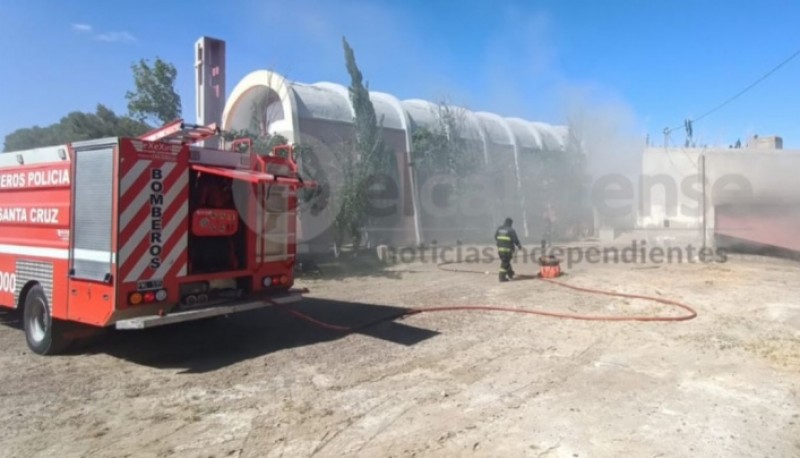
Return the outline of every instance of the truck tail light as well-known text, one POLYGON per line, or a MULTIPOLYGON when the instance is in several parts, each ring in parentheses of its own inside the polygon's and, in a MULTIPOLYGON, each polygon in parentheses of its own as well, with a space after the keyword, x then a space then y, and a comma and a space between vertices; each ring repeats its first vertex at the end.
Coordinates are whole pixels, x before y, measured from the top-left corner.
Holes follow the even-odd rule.
POLYGON ((272 287, 277 287, 287 285, 290 283, 290 276, 283 274, 285 275, 279 275, 271 277, 267 276, 262 279, 262 283, 263 287, 267 288, 272 287))
POLYGON ((137 292, 131 293, 129 296, 129 304, 134 305, 138 305, 143 303, 147 304, 157 302, 161 302, 167 299, 168 295, 166 290, 162 289, 157 291, 137 292))

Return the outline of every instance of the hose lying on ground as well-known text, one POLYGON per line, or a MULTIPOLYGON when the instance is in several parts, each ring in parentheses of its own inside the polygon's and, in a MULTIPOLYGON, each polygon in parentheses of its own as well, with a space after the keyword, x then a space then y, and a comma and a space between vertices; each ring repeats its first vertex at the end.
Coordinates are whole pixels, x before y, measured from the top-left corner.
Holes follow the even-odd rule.
MULTIPOLYGON (((281 306, 282 309, 291 315, 309 322, 317 326, 334 331, 350 333, 384 322, 422 313, 468 311, 504 312, 543 316, 566 319, 589 321, 617 321, 664 322, 686 321, 697 317, 697 312, 691 307, 677 301, 649 296, 629 294, 583 287, 572 285, 553 279, 534 277, 518 277, 521 278, 535 278, 556 285, 579 292, 624 298, 645 300, 679 308, 689 313, 677 316, 619 316, 587 315, 497 306, 486 306, 478 305, 474 306, 460 305, 404 309, 401 312, 384 317, 356 326, 344 326, 323 322, 286 306, 281 306)), ((458 263, 452 262, 445 262, 436 266, 442 270, 457 273, 472 273, 484 275, 484 272, 469 270, 446 269, 442 266, 458 263)))

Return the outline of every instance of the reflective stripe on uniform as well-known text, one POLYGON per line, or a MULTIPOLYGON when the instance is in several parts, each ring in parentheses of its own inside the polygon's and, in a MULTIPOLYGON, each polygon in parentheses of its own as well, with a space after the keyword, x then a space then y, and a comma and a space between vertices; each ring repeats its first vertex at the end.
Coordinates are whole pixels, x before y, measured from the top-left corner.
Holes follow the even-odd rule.
POLYGON ((510 252, 511 250, 511 248, 498 247, 498 251, 503 252, 510 252))
POLYGON ((511 237, 507 236, 497 236, 496 239, 499 240, 507 241, 511 241, 511 237))

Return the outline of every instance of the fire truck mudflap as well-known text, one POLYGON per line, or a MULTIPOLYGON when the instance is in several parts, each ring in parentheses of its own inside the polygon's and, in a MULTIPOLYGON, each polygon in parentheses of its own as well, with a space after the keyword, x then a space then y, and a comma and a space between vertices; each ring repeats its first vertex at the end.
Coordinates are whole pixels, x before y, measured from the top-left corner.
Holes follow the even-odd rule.
POLYGON ((245 302, 237 302, 226 305, 219 305, 205 308, 181 311, 163 315, 157 314, 116 321, 116 329, 125 330, 140 330, 165 325, 214 317, 255 310, 276 305, 284 305, 302 300, 302 291, 295 291, 291 290, 286 293, 245 302))

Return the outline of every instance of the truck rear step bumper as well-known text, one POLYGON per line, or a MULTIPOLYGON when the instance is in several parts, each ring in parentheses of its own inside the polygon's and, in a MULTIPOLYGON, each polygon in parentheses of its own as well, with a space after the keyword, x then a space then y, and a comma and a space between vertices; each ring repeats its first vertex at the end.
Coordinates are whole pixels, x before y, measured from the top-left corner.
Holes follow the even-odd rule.
POLYGON ((171 324, 236 313, 254 310, 271 306, 277 304, 285 304, 300 301, 303 297, 301 292, 288 292, 290 293, 229 305, 220 305, 199 309, 182 311, 169 314, 163 316, 157 315, 149 315, 117 321, 115 325, 116 329, 125 330, 141 330, 171 324))

